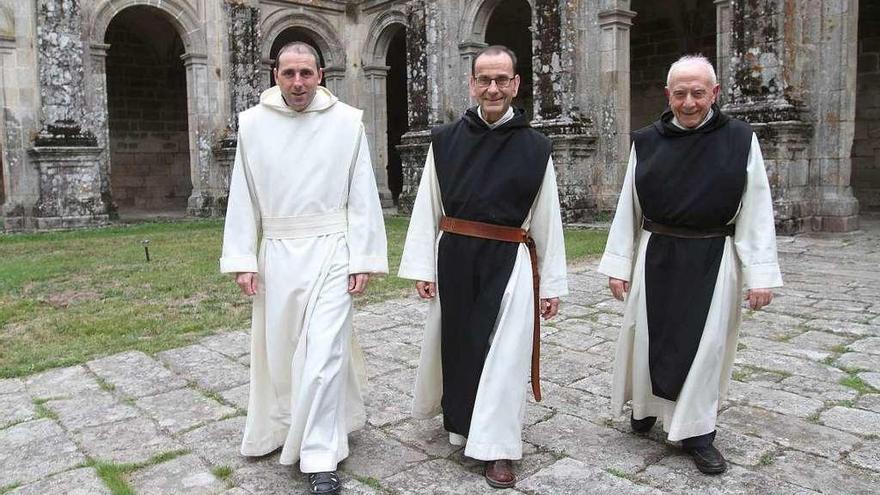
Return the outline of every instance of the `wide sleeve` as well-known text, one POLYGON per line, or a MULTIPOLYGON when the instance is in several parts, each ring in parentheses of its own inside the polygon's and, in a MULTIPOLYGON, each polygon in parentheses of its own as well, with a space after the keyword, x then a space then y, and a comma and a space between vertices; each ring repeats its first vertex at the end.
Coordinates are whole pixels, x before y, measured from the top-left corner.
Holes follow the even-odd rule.
POLYGON ((259 207, 250 177, 251 175, 244 150, 245 145, 239 132, 230 185, 225 221, 222 251, 220 262, 220 269, 221 273, 258 272, 257 247, 258 235, 261 224, 261 216, 259 207))
POLYGON ((442 202, 434 162, 432 145, 428 151, 419 187, 413 207, 399 270, 398 277, 419 281, 436 282, 436 241, 438 236, 440 219, 443 215, 442 202))
POLYGON ((598 268, 599 273, 622 280, 630 281, 633 265, 634 252, 642 221, 642 213, 635 190, 634 177, 637 160, 635 147, 633 144, 626 173, 604 252, 598 268))
POLYGON ((533 207, 529 228, 529 232, 535 242, 538 261, 538 270, 540 277, 540 298, 544 299, 564 296, 568 294, 568 289, 565 246, 560 206, 555 171, 551 157, 548 161, 543 181, 533 207))
POLYGON ((384 220, 364 129, 361 124, 358 150, 350 174, 350 182, 348 200, 348 226, 347 239, 349 251, 349 273, 388 273, 387 244, 384 220))
POLYGON ((775 229, 771 192, 760 147, 756 135, 753 134, 748 161, 746 186, 741 203, 741 207, 735 222, 734 246, 741 265, 744 284, 746 289, 781 287, 783 283, 777 257, 775 229))

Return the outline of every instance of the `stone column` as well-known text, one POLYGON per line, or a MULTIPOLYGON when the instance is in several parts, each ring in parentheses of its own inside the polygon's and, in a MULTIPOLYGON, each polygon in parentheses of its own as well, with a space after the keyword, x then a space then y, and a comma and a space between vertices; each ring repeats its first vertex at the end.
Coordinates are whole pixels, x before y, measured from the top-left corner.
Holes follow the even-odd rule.
POLYGON ((575 99, 573 84, 573 59, 577 37, 577 3, 552 0, 535 0, 533 15, 533 54, 534 120, 532 125, 550 138, 553 143, 553 158, 556 171, 563 218, 565 222, 586 221, 595 211, 597 206, 595 190, 598 185, 596 155, 597 137, 591 120, 581 115, 574 103, 575 99))
POLYGON ((386 135, 380 131, 387 128, 386 81, 390 66, 364 66, 364 72, 366 76, 365 85, 366 94, 369 96, 365 127, 372 154, 372 162, 380 199, 383 207, 389 207, 393 205, 393 199, 388 184, 387 172, 388 156, 388 146, 386 138, 381 140, 377 137, 386 135))
POLYGON ((426 14, 425 6, 423 0, 412 0, 407 5, 408 22, 406 30, 408 103, 408 132, 402 136, 401 143, 397 148, 401 156, 403 180, 402 192, 399 197, 399 212, 410 213, 416 195, 424 163, 430 143, 429 119, 430 119, 428 76, 426 14))
POLYGON ((213 152, 214 164, 209 182, 213 193, 215 207, 213 212, 225 213, 228 195, 229 183, 237 144, 238 114, 258 103, 261 89, 268 86, 268 80, 264 85, 264 79, 269 79, 260 52, 259 9, 245 4, 227 0, 224 4, 227 22, 227 32, 229 47, 230 79, 230 118, 225 130, 214 145, 213 152))
POLYGON ((331 67, 333 66, 324 68, 324 78, 323 82, 324 86, 341 99, 345 99, 346 95, 341 94, 344 89, 343 81, 345 74, 345 67, 331 67))
POLYGON ((93 91, 87 92, 87 106, 90 110, 87 117, 88 127, 94 130, 98 146, 102 149, 99 158, 100 167, 101 193, 111 218, 116 218, 116 206, 112 200, 110 177, 111 169, 109 135, 109 120, 108 99, 106 75, 106 60, 110 45, 101 43, 95 43, 90 45, 91 51, 91 74, 93 91))
POLYGON ((36 137, 30 154, 39 171, 39 199, 34 210, 37 228, 44 229, 77 227, 104 223, 108 219, 107 208, 101 196, 101 149, 93 132, 84 128, 85 98, 86 91, 82 26, 82 14, 79 0, 37 0, 37 45, 43 127, 36 137))
MULTIPOLYGON (((732 0, 730 4, 731 25, 731 66, 724 110, 751 123, 764 147, 764 157, 773 194, 777 230, 784 233, 818 230, 842 231, 857 228, 858 205, 849 186, 849 148, 852 136, 845 117, 853 109, 842 103, 846 97, 845 77, 849 68, 840 48, 845 44, 847 30, 841 28, 843 12, 824 12, 820 15, 810 15, 808 4, 796 1, 783 6, 782 2, 769 1, 757 3, 750 0, 732 0), (802 30, 813 32, 823 40, 815 45, 805 45, 792 41, 803 36, 802 30), (833 65, 843 66, 843 70, 822 68, 833 65)), ((822 9, 834 9, 823 4, 822 9)))
POLYGON ((268 89, 272 84, 271 76, 274 65, 274 59, 261 59, 261 76, 260 81, 262 90, 268 89))
POLYGON ((595 189, 596 207, 603 211, 611 211, 616 205, 616 199, 624 178, 629 155, 631 126, 630 85, 630 30, 635 12, 623 9, 616 8, 598 12, 598 22, 600 31, 599 62, 600 71, 599 86, 604 98, 603 119, 600 125, 606 138, 603 148, 604 164, 596 164, 603 168, 604 172, 601 177, 595 177, 602 181, 595 189))
POLYGON ((731 85, 730 77, 731 43, 731 0, 715 0, 716 10, 716 67, 715 67, 717 79, 722 88, 718 98, 718 104, 722 106, 725 102, 726 89, 731 85))
MULTIPOLYGON (((12 182, 12 173, 16 167, 10 165, 18 162, 18 151, 19 146, 15 137, 20 136, 20 132, 14 132, 19 125, 9 117, 10 112, 6 111, 0 118, 0 150, 2 154, 0 160, 4 191, 3 192, 4 203, 0 205, 0 217, 7 217, 7 211, 11 213, 16 202, 13 198, 15 188, 12 182)), ((12 92, 15 88, 12 83, 15 66, 13 56, 15 48, 15 37, 13 33, 0 33, 0 108, 6 109, 12 92)))
POLYGON ((207 56, 203 54, 185 53, 181 57, 184 63, 186 74, 187 93, 188 127, 192 192, 188 200, 187 214, 193 216, 212 216, 221 214, 224 206, 219 202, 225 193, 220 194, 212 185, 212 162, 214 138, 211 131, 210 102, 207 92, 209 74, 207 63, 207 56))

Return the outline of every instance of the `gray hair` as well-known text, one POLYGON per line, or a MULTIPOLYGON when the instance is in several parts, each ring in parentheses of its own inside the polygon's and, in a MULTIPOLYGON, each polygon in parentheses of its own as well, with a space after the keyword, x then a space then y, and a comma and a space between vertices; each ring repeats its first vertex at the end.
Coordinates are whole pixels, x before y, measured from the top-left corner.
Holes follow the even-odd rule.
POLYGON ((670 66, 667 76, 666 86, 669 87, 674 72, 686 66, 698 66, 704 68, 710 77, 710 82, 714 87, 717 83, 717 78, 716 73, 712 64, 706 57, 701 54, 694 55, 686 55, 681 57, 670 66))

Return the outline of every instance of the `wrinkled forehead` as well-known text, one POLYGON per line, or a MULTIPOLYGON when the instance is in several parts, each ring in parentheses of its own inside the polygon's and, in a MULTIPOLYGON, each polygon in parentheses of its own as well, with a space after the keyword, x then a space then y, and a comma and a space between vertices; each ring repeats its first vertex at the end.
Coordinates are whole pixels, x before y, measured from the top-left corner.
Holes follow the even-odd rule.
POLYGON ((699 64, 687 64, 672 70, 669 76, 669 84, 668 88, 671 90, 677 86, 685 86, 689 87, 702 86, 710 90, 714 86, 712 80, 712 74, 707 67, 699 64))

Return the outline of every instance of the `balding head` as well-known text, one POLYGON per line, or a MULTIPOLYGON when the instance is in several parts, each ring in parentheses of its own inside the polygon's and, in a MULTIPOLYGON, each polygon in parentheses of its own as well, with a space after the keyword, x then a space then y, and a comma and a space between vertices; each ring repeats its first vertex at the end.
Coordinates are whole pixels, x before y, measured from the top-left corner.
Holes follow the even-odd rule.
POLYGON ((320 65, 320 57, 316 49, 307 43, 299 41, 294 42, 288 43, 281 48, 276 56, 276 67, 281 65, 280 64, 281 57, 286 53, 291 53, 303 55, 309 55, 313 57, 316 71, 321 68, 320 65))

